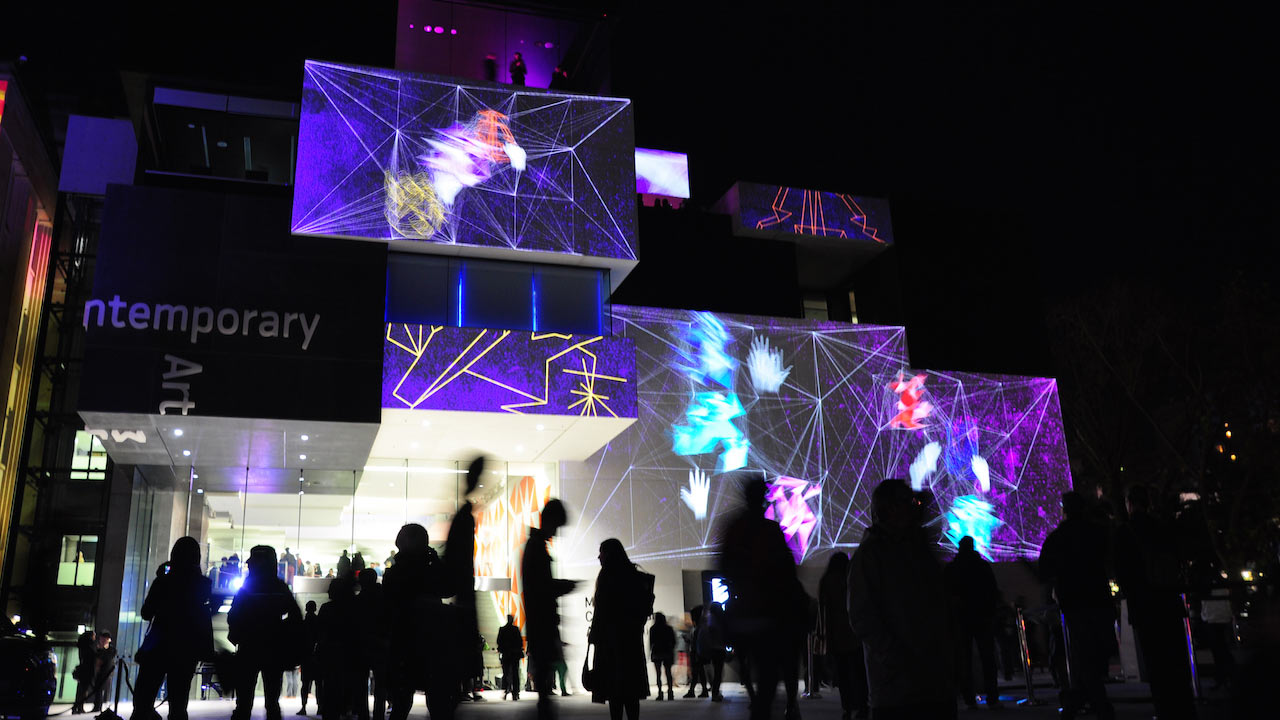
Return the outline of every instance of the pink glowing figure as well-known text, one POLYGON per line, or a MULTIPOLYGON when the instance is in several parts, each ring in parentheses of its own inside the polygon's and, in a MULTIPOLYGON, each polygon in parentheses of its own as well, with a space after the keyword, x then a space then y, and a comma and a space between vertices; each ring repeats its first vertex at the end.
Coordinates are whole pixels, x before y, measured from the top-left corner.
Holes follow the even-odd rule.
POLYGON ((782 476, 771 483, 765 500, 769 503, 764 517, 779 522, 788 546, 791 550, 797 564, 802 561, 809 547, 809 539, 817 523, 817 517, 808 504, 807 500, 820 494, 821 489, 819 484, 792 477, 782 476))
POLYGON ((898 413, 889 422, 890 428, 895 428, 912 430, 926 427, 920 421, 928 417, 932 410, 932 405, 928 402, 921 399, 924 393, 924 384, 927 378, 925 374, 916 375, 909 380, 904 380, 904 375, 900 370, 896 381, 890 383, 887 388, 898 395, 897 406, 898 413))

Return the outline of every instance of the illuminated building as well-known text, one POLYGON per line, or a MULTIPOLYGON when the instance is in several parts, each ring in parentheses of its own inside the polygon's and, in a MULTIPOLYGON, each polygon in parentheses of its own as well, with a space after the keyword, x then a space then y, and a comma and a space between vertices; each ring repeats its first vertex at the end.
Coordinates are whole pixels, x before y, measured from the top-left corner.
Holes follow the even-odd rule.
MULTIPOLYGON (((1057 518, 1056 495, 1071 486, 1054 380, 915 369, 900 326, 856 324, 848 302, 805 306, 806 295, 849 296, 834 280, 894 243, 887 202, 833 192, 739 182, 712 213, 678 215, 648 201, 662 193, 688 194, 687 166, 673 153, 636 155, 630 100, 311 60, 303 66, 298 102, 177 88, 153 78, 137 112, 164 139, 135 138, 131 124, 85 118, 68 133, 68 144, 124 131, 129 137, 65 154, 109 170, 66 187, 65 237, 88 237, 93 270, 72 278, 60 331, 73 339, 75 378, 61 385, 58 439, 29 438, 35 471, 65 466, 8 516, 38 518, 27 530, 42 543, 9 542, 26 564, 4 575, 6 609, 46 628, 64 646, 78 624, 110 628, 123 648, 136 647, 144 628, 137 613, 152 573, 178 535, 198 537, 209 569, 261 542, 330 570, 343 549, 382 564, 400 524, 419 521, 439 543, 459 502, 459 473, 475 451, 492 459, 477 496, 476 563, 486 635, 506 613, 522 617, 518 555, 544 501, 562 497, 572 520, 552 549, 565 577, 590 577, 600 541, 616 536, 657 580, 658 607, 682 612, 688 576, 712 569, 720 525, 740 507, 735 471, 762 471, 770 482, 769 514, 781 523, 797 563, 819 568, 830 551, 854 549, 869 523, 869 492, 882 477, 905 477, 937 499, 948 544, 976 532, 983 552, 998 560, 1031 557, 1057 518), (683 262, 645 244, 675 225, 700 222, 725 228, 683 262), (743 254, 762 267, 736 292, 725 291, 744 267, 743 254), (661 287, 674 308, 643 301, 661 287)), ((466 28, 401 19, 413 42, 464 42, 466 28)), ((588 586, 561 603, 567 638, 585 632, 588 586)), ((286 573, 301 599, 324 595, 326 581, 286 573)), ((724 598, 724 588, 695 580, 690 594, 724 598)))

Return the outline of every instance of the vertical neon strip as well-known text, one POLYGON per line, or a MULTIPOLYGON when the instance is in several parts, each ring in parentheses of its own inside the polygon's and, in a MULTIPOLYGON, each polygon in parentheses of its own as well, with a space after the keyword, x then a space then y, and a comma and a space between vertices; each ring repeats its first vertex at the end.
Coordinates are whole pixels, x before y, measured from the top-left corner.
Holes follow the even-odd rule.
POLYGON ((536 332, 538 329, 538 273, 535 268, 531 274, 532 308, 532 330, 536 332))
POLYGON ((457 327, 463 327, 463 320, 464 316, 463 307, 464 287, 465 267, 465 263, 459 263, 457 287, 457 327))
POLYGON ((605 276, 603 272, 597 271, 596 294, 596 303, 595 307, 597 319, 596 334, 603 335, 603 315, 602 286, 605 276))

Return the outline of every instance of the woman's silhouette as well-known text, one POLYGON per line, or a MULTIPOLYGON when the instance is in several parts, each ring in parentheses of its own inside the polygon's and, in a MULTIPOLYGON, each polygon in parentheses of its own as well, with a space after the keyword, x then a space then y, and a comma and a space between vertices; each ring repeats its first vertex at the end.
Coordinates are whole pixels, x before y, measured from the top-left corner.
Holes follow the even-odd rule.
POLYGON ((649 689, 644 644, 644 626, 651 611, 653 596, 640 571, 629 559, 620 541, 612 538, 601 543, 599 554, 601 570, 598 576, 593 604, 594 611, 589 641, 595 645, 592 700, 598 703, 608 702, 611 720, 621 720, 624 710, 629 720, 638 720, 639 700, 649 695, 649 689))
POLYGON ((168 720, 186 720, 190 686, 197 662, 212 655, 213 639, 211 616, 215 609, 210 602, 212 583, 200 570, 200 545, 193 537, 181 537, 172 546, 169 562, 162 566, 141 608, 142 619, 151 621, 151 626, 136 659, 140 668, 134 695, 135 705, 131 720, 146 720, 159 717, 153 706, 161 684, 167 679, 169 711, 168 720))

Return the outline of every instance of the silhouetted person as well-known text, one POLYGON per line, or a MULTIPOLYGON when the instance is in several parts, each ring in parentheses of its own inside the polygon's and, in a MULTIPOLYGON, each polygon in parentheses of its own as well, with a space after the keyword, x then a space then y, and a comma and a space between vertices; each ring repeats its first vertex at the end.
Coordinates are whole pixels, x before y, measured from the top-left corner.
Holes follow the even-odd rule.
MULTIPOLYGON (((790 656, 797 650, 793 635, 795 598, 799 586, 793 557, 778 523, 765 518, 767 486, 761 474, 753 473, 743 483, 745 507, 730 523, 723 537, 721 565, 731 596, 729 603, 729 643, 748 654, 755 681, 755 690, 751 705, 751 717, 755 720, 769 718, 781 669, 794 663, 790 656)), ((787 708, 788 717, 795 716, 799 710, 794 705, 787 708)))
MULTIPOLYGON (((707 606, 699 636, 699 655, 705 665, 711 665, 711 702, 722 702, 724 698, 721 692, 721 687, 726 656, 726 616, 722 605, 714 602, 707 606)), ((704 691, 700 697, 706 697, 706 681, 704 678, 704 691)))
POLYGON ((317 701, 317 714, 321 714, 321 706, 320 699, 323 693, 323 680, 319 663, 316 653, 320 635, 319 619, 317 613, 317 605, 315 601, 307 601, 303 621, 306 646, 301 669, 301 707, 297 715, 307 715, 307 702, 314 684, 317 701))
POLYGON ((229 641, 237 646, 237 658, 240 674, 240 681, 236 690, 237 698, 231 720, 249 720, 252 711, 257 680, 261 673, 267 720, 279 720, 281 714, 279 702, 284 670, 293 664, 287 659, 292 655, 286 622, 301 622, 301 612, 289 588, 276 574, 276 554, 271 546, 259 545, 251 549, 248 563, 248 573, 234 600, 227 617, 229 641))
POLYGON ((340 577, 346 577, 351 574, 351 559, 346 549, 342 550, 341 555, 336 564, 336 574, 340 577))
POLYGON ((368 681, 372 674, 373 716, 374 720, 382 720, 385 714, 388 684, 387 657, 390 645, 390 628, 387 622, 385 597, 375 569, 366 568, 358 573, 357 579, 360 591, 355 598, 355 613, 356 649, 358 661, 354 685, 356 716, 362 720, 369 718, 368 695, 368 681))
POLYGON ((512 60, 509 66, 509 70, 512 84, 521 86, 525 85, 525 78, 527 74, 527 67, 520 52, 515 52, 512 60))
POLYGON ((489 82, 497 82, 497 59, 494 54, 490 53, 485 56, 483 64, 484 79, 489 82))
POLYGON ((167 681, 170 720, 186 720, 190 685, 198 661, 211 655, 213 650, 211 582, 200 570, 200 545, 193 537, 181 537, 173 544, 166 572, 157 576, 149 591, 140 612, 143 619, 151 621, 151 626, 142 645, 148 652, 134 656, 140 667, 134 689, 135 704, 131 719, 142 720, 159 717, 153 706, 161 685, 167 681))
POLYGON ((952 599, 955 616, 955 632, 960 694, 964 702, 971 708, 977 705, 973 688, 972 654, 976 644, 981 667, 984 691, 988 707, 999 706, 995 652, 995 615, 999 594, 994 574, 989 563, 976 551, 973 538, 965 535, 959 543, 957 555, 946 567, 944 575, 952 599))
POLYGON ((334 720, 348 714, 356 700, 363 700, 367 711, 367 699, 357 697, 357 682, 359 671, 363 666, 357 635, 358 620, 353 583, 348 577, 338 577, 331 581, 328 588, 329 601, 320 607, 317 617, 317 661, 321 678, 321 690, 318 694, 320 714, 325 720, 334 720))
POLYGON ((351 559, 351 571, 353 578, 358 575, 360 571, 364 570, 367 566, 365 561, 361 552, 357 551, 353 555, 351 559))
POLYGON ((117 650, 112 645, 112 636, 107 630, 100 630, 97 634, 94 663, 93 713, 100 712, 109 699, 116 666, 117 650))
POLYGON ((476 490, 483 473, 485 462, 483 456, 474 459, 468 466, 462 503, 450 524, 443 561, 448 581, 455 596, 454 606, 457 610, 459 647, 454 650, 457 661, 456 670, 464 698, 482 698, 475 691, 475 682, 484 672, 476 607, 474 559, 476 526, 473 505, 468 498, 476 490))
POLYGON ((592 605, 593 615, 589 640, 595 647, 593 671, 592 701, 598 703, 608 702, 611 720, 621 720, 624 710, 628 720, 638 720, 640 699, 648 696, 649 688, 645 658, 643 629, 652 607, 653 597, 651 590, 645 583, 646 576, 631 562, 619 540, 611 538, 601 543, 598 556, 601 564, 592 605))
POLYGON ((1115 715, 1104 686, 1114 637, 1115 608, 1111 597, 1107 567, 1108 538, 1105 528, 1089 520, 1087 502, 1079 493, 1072 491, 1061 495, 1065 519, 1047 537, 1041 549, 1039 568, 1042 580, 1051 583, 1065 621, 1071 687, 1062 693, 1062 717, 1069 720, 1077 715, 1085 701, 1090 704, 1102 720, 1111 720, 1115 715))
POLYGON ((569 85, 567 72, 560 65, 556 65, 552 73, 548 88, 556 90, 567 90, 569 85))
POLYGON ((77 680, 76 695, 71 711, 72 714, 82 714, 86 711, 83 706, 85 701, 92 699, 94 692, 94 676, 96 653, 96 638, 93 630, 87 629, 77 637, 78 664, 73 670, 73 678, 77 680))
POLYGON ((827 657, 834 663, 835 683, 840 695, 843 720, 848 720, 856 713, 860 719, 868 716, 868 695, 865 663, 861 643, 853 632, 848 611, 848 586, 847 582, 849 559, 843 552, 834 552, 829 560, 827 568, 819 583, 819 621, 825 641, 827 657))
POLYGON ((542 509, 539 528, 532 528, 522 556, 521 571, 526 613, 526 631, 533 683, 539 696, 537 708, 539 718, 544 720, 554 716, 550 698, 552 694, 552 677, 556 664, 562 660, 563 652, 559 631, 558 598, 573 591, 577 584, 575 581, 553 578, 551 570, 551 560, 546 545, 567 522, 567 513, 562 502, 551 498, 542 509))
POLYGON ((921 501, 914 496, 909 486, 898 478, 882 481, 872 493, 873 525, 867 529, 850 561, 848 606, 852 628, 863 644, 872 718, 955 718, 956 708, 951 630, 942 567, 934 554, 933 532, 925 529, 921 501))
POLYGON ((1197 717, 1185 636, 1186 609, 1182 596, 1181 569, 1177 550, 1179 538, 1172 524, 1151 513, 1149 494, 1145 486, 1135 485, 1128 488, 1126 496, 1127 521, 1116 532, 1115 559, 1117 580, 1127 599, 1130 619, 1142 651, 1156 714, 1162 720, 1177 720, 1197 717))
POLYGON ((513 700, 519 700, 520 684, 520 661, 524 657, 523 640, 519 627, 515 625, 513 615, 507 615, 507 623, 499 629, 497 644, 503 675, 503 700, 510 693, 513 700))
POLYGON ((286 547, 284 552, 279 561, 283 568, 282 578, 286 583, 291 585, 294 577, 297 573, 298 567, 298 558, 292 554, 289 547, 286 547))
POLYGON ((703 659, 700 654, 698 647, 699 636, 701 632, 701 624, 704 606, 698 605, 689 611, 691 624, 686 635, 687 656, 689 664, 689 687, 683 698, 693 698, 695 694, 695 687, 700 681, 702 685, 702 691, 699 697, 708 697, 709 693, 703 659))
POLYGON ((654 665, 657 688, 657 700, 663 700, 662 685, 662 677, 664 669, 667 682, 667 700, 674 700, 674 684, 672 674, 672 666, 674 662, 676 639, 674 630, 667 622, 664 613, 655 613, 654 622, 649 632, 649 639, 651 660, 654 665))
POLYGON ((448 628, 442 628, 441 598, 450 595, 438 555, 429 547, 429 537, 425 527, 410 523, 401 528, 396 539, 397 552, 394 565, 385 572, 383 585, 390 628, 389 669, 391 720, 405 720, 412 707, 415 690, 426 689, 428 710, 433 720, 445 720, 452 716, 456 684, 451 677, 441 677, 447 669, 448 656, 443 653, 438 639, 448 628))

